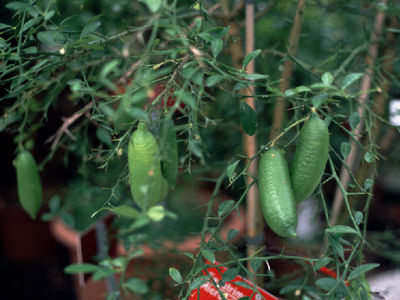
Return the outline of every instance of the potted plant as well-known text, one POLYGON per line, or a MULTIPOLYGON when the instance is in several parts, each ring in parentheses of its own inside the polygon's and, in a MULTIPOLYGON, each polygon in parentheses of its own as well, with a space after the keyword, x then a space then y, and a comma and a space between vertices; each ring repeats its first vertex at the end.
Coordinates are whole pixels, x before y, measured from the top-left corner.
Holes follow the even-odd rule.
POLYGON ((369 299, 372 294, 364 275, 380 265, 364 256, 370 244, 368 223, 376 172, 380 171, 381 145, 392 143, 396 124, 389 124, 386 107, 398 84, 397 59, 396 39, 398 4, 375 0, 361 7, 357 1, 333 3, 320 1, 311 5, 303 0, 293 2, 275 1, 265 2, 153 1, 67 3, 61 0, 52 3, 11 1, 5 5, 16 16, 0 23, 0 29, 4 35, 0 40, 1 84, 7 91, 0 127, 12 135, 16 145, 16 169, 18 177, 20 202, 31 216, 35 217, 43 199, 40 189, 39 173, 53 160, 63 167, 62 186, 56 185, 57 193, 49 203, 50 212, 45 218, 60 216, 64 223, 84 228, 107 214, 115 217, 108 230, 113 240, 122 241, 115 254, 100 250, 96 262, 81 261, 66 268, 66 272, 91 274, 93 279, 106 279, 110 287, 107 299, 128 298, 139 295, 145 298, 159 297, 157 285, 136 273, 135 261, 144 254, 155 257, 169 254, 171 243, 164 242, 183 234, 182 242, 192 245, 192 232, 199 236, 194 247, 177 247, 188 262, 187 268, 178 262, 161 274, 161 280, 175 286, 178 298, 186 299, 205 286, 212 286, 223 299, 222 286, 236 282, 237 276, 245 276, 254 293, 250 297, 256 297, 257 285, 288 298, 319 299, 369 299), (297 235, 298 207, 311 196, 319 200, 313 204, 321 221, 311 246, 297 235), (194 203, 186 211, 181 201, 199 196, 190 184, 191 180, 207 182, 212 186, 199 223, 199 216, 188 217, 194 203), (238 213, 246 222, 246 233, 238 243, 231 242, 243 228, 233 229, 230 221, 235 220, 238 213), (225 274, 212 277, 206 262, 219 263, 225 274), (32 142, 41 149, 42 156, 30 152, 32 142), (327 268, 336 272, 329 275, 315 271, 327 268), (295 268, 286 269, 287 262, 295 262, 295 268), (226 190, 231 197, 223 198, 226 190))

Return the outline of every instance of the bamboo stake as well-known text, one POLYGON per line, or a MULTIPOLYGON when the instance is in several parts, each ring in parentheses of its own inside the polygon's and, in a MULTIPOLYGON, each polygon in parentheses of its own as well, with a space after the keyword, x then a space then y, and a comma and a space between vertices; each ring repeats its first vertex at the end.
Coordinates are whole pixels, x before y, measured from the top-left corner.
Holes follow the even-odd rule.
MULTIPOLYGON (((351 150, 345 161, 345 165, 347 165, 350 171, 352 171, 356 165, 358 157, 359 151, 357 144, 361 139, 361 134, 363 127, 363 121, 365 117, 365 107, 372 81, 374 67, 378 52, 378 39, 381 35, 385 18, 385 11, 378 11, 375 17, 374 26, 370 41, 371 42, 366 59, 367 65, 360 87, 361 94, 358 100, 358 104, 357 111, 360 117, 360 121, 354 130, 353 133, 355 140, 350 139, 351 150)), ((336 225, 343 204, 344 198, 342 193, 338 186, 335 192, 332 209, 332 215, 330 221, 330 226, 336 225)), ((350 179, 350 173, 348 172, 346 167, 342 166, 339 179, 345 191, 347 190, 350 179)))
MULTIPOLYGON (((246 214, 246 232, 249 243, 247 245, 247 257, 252 256, 258 249, 261 243, 261 239, 257 240, 257 237, 262 234, 262 217, 260 211, 258 197, 258 193, 256 185, 252 185, 246 196, 247 203, 246 214)), ((254 51, 254 5, 253 1, 247 1, 245 9, 246 21, 245 52, 246 54, 254 51)), ((243 143, 246 156, 251 157, 255 156, 257 151, 257 146, 256 135, 250 136, 243 132, 243 143)), ((246 177, 246 184, 249 185, 257 175, 257 161, 255 158, 250 164, 248 170, 248 174, 246 177)), ((254 95, 254 86, 250 86, 244 91, 247 96, 245 101, 251 108, 255 110, 255 99, 251 97, 254 95)), ((249 74, 254 73, 255 69, 254 64, 254 59, 246 66, 246 72, 249 74)), ((247 266, 248 270, 253 271, 249 260, 247 266)), ((262 278, 256 277, 256 283, 259 284, 262 278)))
MULTIPOLYGON (((388 31, 385 40, 386 47, 383 52, 382 73, 382 78, 379 84, 381 91, 375 95, 373 100, 374 106, 373 108, 376 115, 382 117, 387 106, 388 95, 391 85, 391 80, 389 75, 393 70, 393 64, 392 62, 395 57, 396 53, 395 49, 390 46, 396 44, 396 38, 393 32, 388 31)), ((390 128, 385 135, 380 137, 380 132, 381 120, 376 119, 371 130, 370 135, 373 140, 372 142, 379 145, 380 152, 385 152, 388 145, 387 138, 392 136, 393 130, 390 128)), ((362 183, 369 177, 375 177, 372 173, 375 164, 364 164, 357 170, 356 181, 362 183)), ((392 16, 390 19, 390 28, 397 28, 398 24, 397 16, 392 16)), ((357 203, 360 198, 355 196, 352 200, 352 207, 357 207, 357 203)))
MULTIPOLYGON (((287 51, 289 55, 294 56, 297 51, 299 42, 300 34, 302 26, 303 20, 303 15, 305 7, 305 0, 299 0, 296 11, 294 21, 289 39, 287 51)), ((285 98, 279 97, 276 102, 274 110, 272 125, 270 135, 270 140, 274 139, 278 135, 283 123, 285 112, 285 98)), ((290 78, 292 74, 293 68, 293 63, 291 59, 286 59, 284 63, 279 89, 283 94, 288 88, 290 83, 290 78)))

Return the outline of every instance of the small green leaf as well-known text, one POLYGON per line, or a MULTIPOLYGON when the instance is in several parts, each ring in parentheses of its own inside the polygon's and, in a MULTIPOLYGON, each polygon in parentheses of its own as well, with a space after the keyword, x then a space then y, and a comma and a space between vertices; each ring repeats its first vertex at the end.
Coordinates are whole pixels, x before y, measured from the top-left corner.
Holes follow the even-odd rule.
POLYGON ((342 155, 344 159, 348 156, 351 150, 351 144, 348 142, 342 142, 340 148, 341 155, 342 155))
POLYGON ((224 215, 230 211, 234 205, 235 202, 232 200, 226 200, 221 203, 218 208, 218 216, 220 217, 224 215))
POLYGON ((244 281, 237 281, 233 283, 235 284, 235 285, 243 287, 249 289, 253 290, 253 286, 248 283, 244 281))
POLYGON ((113 59, 105 64, 102 69, 100 73, 100 77, 104 78, 108 76, 107 75, 115 70, 117 70, 117 68, 120 62, 118 59, 113 59))
POLYGON ((203 86, 203 82, 204 74, 202 70, 200 69, 196 72, 195 72, 191 79, 191 81, 195 84, 199 86, 203 86))
POLYGON ((50 212, 54 213, 57 212, 61 205, 61 199, 59 195, 55 194, 56 195, 53 195, 49 201, 49 206, 50 212))
POLYGON ((228 26, 226 27, 214 27, 209 30, 208 31, 207 33, 211 36, 216 39, 221 39, 227 35, 230 29, 230 27, 228 26))
POLYGON ((354 130, 360 122, 360 117, 358 113, 359 112, 353 112, 349 117, 349 123, 352 130, 354 130))
POLYGON ((183 90, 181 90, 174 92, 174 94, 177 97, 178 101, 181 101, 192 108, 192 109, 197 110, 195 100, 192 95, 188 92, 183 90))
POLYGON ((107 146, 111 146, 112 145, 112 141, 110 133, 105 129, 101 127, 99 127, 98 129, 97 127, 96 134, 97 138, 103 143, 107 145, 107 146))
POLYGON ((169 274, 172 279, 176 282, 178 283, 182 283, 182 277, 179 270, 175 269, 177 268, 170 267, 169 270, 169 274))
POLYGON ((118 300, 120 296, 120 291, 118 290, 113 290, 115 291, 111 291, 107 292, 106 300, 118 300))
POLYGON ((358 234, 358 233, 354 228, 344 225, 336 225, 331 227, 330 227, 325 230, 327 233, 336 234, 358 234))
POLYGON ((247 54, 244 59, 242 63, 242 70, 244 70, 248 64, 258 56, 262 53, 261 49, 258 49, 254 51, 247 54))
POLYGON ((2 38, 0 36, 0 49, 4 49, 9 48, 9 44, 2 38))
POLYGON ((240 161, 241 160, 237 160, 235 161, 227 167, 227 176, 230 182, 232 182, 235 176, 235 173, 234 172, 236 168, 240 161))
POLYGON ((213 55, 214 59, 219 55, 223 48, 223 41, 220 39, 216 39, 211 42, 211 51, 213 55))
POLYGON ((192 77, 199 69, 198 67, 188 66, 190 67, 184 67, 186 68, 182 69, 181 73, 183 77, 187 79, 191 79, 192 77))
POLYGON ((285 96, 290 97, 292 97, 296 95, 296 93, 294 89, 289 89, 285 91, 285 96))
POLYGON ((201 159, 205 158, 204 157, 203 153, 202 144, 201 142, 196 140, 193 140, 189 142, 189 150, 196 156, 201 159))
MULTIPOLYGON (((142 119, 147 121, 149 118, 148 114, 141 108, 133 106, 132 107, 126 108, 125 111, 127 113, 127 117, 125 121, 125 123, 126 121, 129 128, 129 124, 133 122, 132 121, 136 119, 140 120, 142 119)), ((114 119, 119 115, 114 114, 114 119)), ((115 120, 114 121, 115 123, 115 120)))
POLYGON ((7 24, 1 23, 0 24, 0 30, 8 28, 12 28, 12 26, 7 24))
POLYGON ((233 91, 234 89, 234 92, 238 90, 240 90, 247 87, 251 85, 250 83, 246 82, 237 82, 235 85, 233 91))
POLYGON ((227 235, 227 239, 228 241, 234 239, 239 233, 240 232, 236 229, 233 229, 233 228, 229 230, 227 235))
POLYGON ((284 287, 280 289, 279 294, 283 295, 286 294, 292 294, 297 290, 300 288, 300 283, 294 282, 295 283, 291 283, 285 284, 285 286, 284 287))
POLYGON ((328 277, 323 277, 325 278, 321 278, 316 281, 315 284, 324 290, 329 291, 336 285, 336 279, 328 277))
POLYGON ((311 90, 311 89, 305 86, 299 86, 294 89, 296 94, 304 92, 310 92, 311 90))
POLYGON ((258 80, 265 79, 269 78, 269 75, 260 74, 256 73, 246 74, 248 73, 245 73, 241 74, 241 76, 248 80, 252 80, 253 81, 258 80))
POLYGON ((206 250, 208 249, 204 250, 201 253, 204 258, 214 264, 216 260, 215 257, 214 253, 210 250, 206 250))
POLYGON ((54 31, 40 31, 37 36, 40 41, 45 44, 50 45, 48 46, 58 47, 62 46, 65 42, 65 38, 60 32, 54 31))
POLYGON ((348 277, 348 280, 351 280, 373 269, 377 268, 380 264, 374 263, 369 263, 371 264, 367 264, 361 265, 357 267, 351 271, 348 277))
POLYGON ((324 122, 327 127, 329 127, 332 120, 332 117, 328 115, 328 116, 325 117, 324 122))
POLYGON ((340 242, 338 238, 332 235, 328 234, 327 236, 328 238, 329 244, 331 247, 334 253, 338 254, 340 257, 344 258, 344 251, 343 246, 340 242))
POLYGON ((153 14, 157 12, 160 8, 162 4, 162 0, 139 0, 142 2, 146 4, 148 8, 153 14))
POLYGON ((85 25, 80 35, 80 38, 82 38, 90 34, 95 31, 95 30, 101 26, 101 22, 97 20, 92 22, 91 22, 85 25))
POLYGON ((201 276, 196 278, 190 283, 189 288, 190 291, 194 290, 200 287, 207 282, 210 278, 210 276, 201 276))
POLYGON ((367 178, 364 183, 364 188, 365 190, 369 190, 373 185, 374 182, 373 181, 371 178, 367 178))
POLYGON ((49 20, 54 16, 55 12, 55 10, 49 10, 51 11, 46 11, 44 16, 45 20, 49 20))
POLYGON ((322 257, 322 258, 318 260, 315 264, 315 268, 318 270, 327 265, 332 261, 332 258, 328 257, 322 257))
POLYGON ((372 163, 373 162, 375 158, 373 154, 371 152, 367 151, 364 156, 364 160, 368 163, 372 163))
POLYGON ((161 205, 158 205, 151 207, 147 212, 148 217, 152 220, 156 222, 159 222, 163 220, 165 216, 165 210, 163 206, 161 205))
POLYGON ((6 4, 5 7, 11 10, 18 11, 24 11, 28 13, 33 17, 37 17, 39 14, 37 8, 25 2, 17 1, 13 1, 6 4))
POLYGON ((68 266, 64 268, 64 272, 68 274, 87 273, 92 273, 100 269, 101 267, 98 266, 93 264, 85 263, 81 263, 83 264, 73 264, 68 266))
POLYGON ((359 211, 356 211, 354 215, 354 219, 355 219, 357 225, 360 225, 363 220, 363 213, 359 211))
POLYGON ((41 17, 38 17, 34 18, 25 23, 22 30, 23 32, 27 30, 36 24, 40 22, 42 18, 41 17))
POLYGON ((314 96, 311 100, 312 105, 317 108, 326 102, 329 98, 328 94, 321 94, 314 96))
POLYGON ((127 280, 124 285, 132 292, 141 295, 146 294, 148 291, 148 287, 145 282, 141 279, 137 278, 131 278, 127 280))
POLYGON ((117 215, 121 217, 136 218, 140 215, 140 212, 134 208, 130 206, 125 205, 121 205, 108 209, 117 215))
POLYGON ((112 267, 113 266, 114 266, 118 268, 122 268, 122 267, 126 266, 126 265, 128 261, 127 257, 123 256, 119 257, 118 257, 111 260, 112 267))
POLYGON ((107 268, 99 268, 98 270, 93 273, 93 277, 92 277, 94 281, 97 281, 110 276, 116 273, 116 270, 107 268))
POLYGON ((240 107, 240 122, 243 129, 247 134, 251 136, 255 134, 257 125, 257 117, 256 113, 246 102, 242 101, 241 100, 240 107))
POLYGON ((336 91, 338 90, 336 86, 332 85, 326 85, 323 83, 315 83, 310 86, 312 90, 313 89, 318 90, 322 89, 323 90, 332 90, 336 91))
POLYGON ((350 86, 359 79, 363 76, 363 73, 354 73, 346 75, 341 84, 341 90, 345 90, 346 88, 350 86))
POLYGON ((218 74, 213 74, 208 77, 207 77, 206 81, 206 85, 207 87, 211 87, 215 85, 220 82, 223 78, 224 77, 218 74))
POLYGON ((332 84, 333 83, 333 79, 334 79, 332 74, 328 72, 327 72, 323 74, 321 79, 323 83, 323 84, 328 86, 332 84))
POLYGON ((221 281, 225 283, 230 281, 236 278, 239 274, 239 270, 236 268, 231 268, 224 272, 222 275, 221 281))

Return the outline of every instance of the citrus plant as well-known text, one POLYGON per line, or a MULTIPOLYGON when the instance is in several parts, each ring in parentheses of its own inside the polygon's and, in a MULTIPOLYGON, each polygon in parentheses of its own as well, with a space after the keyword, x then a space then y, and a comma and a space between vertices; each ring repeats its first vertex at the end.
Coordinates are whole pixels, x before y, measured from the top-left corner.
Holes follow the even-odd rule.
MULTIPOLYGON (((398 130, 388 122, 387 104, 398 89, 399 61, 396 40, 399 6, 396 1, 248 1, 173 1, 157 0, 125 1, 6 1, 0 20, 0 84, 2 88, 0 130, 14 137, 19 198, 26 211, 34 218, 42 202, 41 182, 37 172, 44 174, 52 163, 64 167, 71 176, 64 182, 83 181, 88 191, 101 192, 102 205, 89 206, 89 224, 93 217, 109 212, 119 217, 118 235, 127 250, 126 256, 108 257, 97 264, 73 265, 66 268, 68 273, 87 272, 97 280, 120 273, 120 281, 108 294, 107 299, 129 298, 133 294, 149 298, 157 296, 142 279, 128 277, 129 262, 142 254, 140 245, 158 240, 158 234, 146 229, 166 219, 175 221, 183 216, 169 209, 168 202, 189 177, 213 182, 213 193, 209 200, 201 227, 196 229, 202 238, 197 253, 184 253, 191 261, 187 270, 170 267, 169 274, 179 291, 177 297, 186 299, 210 279, 205 261, 215 263, 223 253, 221 264, 230 268, 221 285, 211 282, 218 289, 239 274, 269 290, 289 298, 316 299, 370 299, 372 294, 365 279, 365 273, 379 266, 375 262, 364 262, 364 250, 377 252, 368 237, 368 220, 375 179, 380 170, 379 163, 398 130), (229 215, 245 205, 251 190, 257 187, 268 231, 259 230, 256 251, 251 256, 230 241, 239 233, 232 229, 225 238, 219 233, 229 215), (316 204, 326 222, 309 248, 295 233, 298 220, 296 205, 309 197, 318 198, 316 204), (296 271, 279 276, 271 265, 277 260, 296 263, 296 271), (255 155, 247 155, 241 137, 253 137, 256 147, 255 155), (250 25, 254 25, 255 50, 243 51, 243 45, 249 38, 250 25), (223 201, 215 210, 214 205, 222 189, 228 190, 234 200, 223 201), (317 272, 328 266, 336 275, 329 277, 317 272), (271 240, 279 240, 279 250, 268 247, 271 240), (252 165, 259 165, 259 175, 252 172, 252 165), (255 7, 255 15, 244 14, 255 7), (253 63, 255 72, 247 71, 253 63)), ((43 217, 49 219, 63 211, 59 194, 43 202, 51 211, 43 217)), ((253 237, 241 245, 253 244, 253 237)))

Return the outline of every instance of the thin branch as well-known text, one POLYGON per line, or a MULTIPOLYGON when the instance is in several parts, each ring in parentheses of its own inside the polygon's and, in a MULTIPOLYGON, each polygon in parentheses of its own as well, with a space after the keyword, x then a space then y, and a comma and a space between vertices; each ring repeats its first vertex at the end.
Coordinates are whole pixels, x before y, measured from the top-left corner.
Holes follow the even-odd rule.
MULTIPOLYGON (((305 7, 305 0, 299 0, 296 11, 294 21, 291 32, 288 44, 288 55, 294 56, 297 51, 303 19, 303 15, 305 7)), ((283 97, 279 97, 276 102, 273 117, 272 125, 270 135, 270 140, 276 137, 279 132, 282 125, 285 113, 285 101, 283 97)), ((288 89, 289 85, 289 81, 292 74, 293 66, 292 60, 288 59, 284 63, 283 70, 279 87, 279 90, 283 93, 288 89)))
POLYGON ((52 140, 53 142, 50 149, 54 150, 55 149, 62 136, 65 134, 70 135, 69 129, 68 128, 88 110, 93 106, 92 102, 87 103, 83 108, 76 112, 74 114, 67 118, 63 119, 63 123, 59 129, 51 136, 44 142, 49 144, 52 140))
MULTIPOLYGON (((378 46, 377 42, 382 33, 385 17, 385 11, 378 11, 375 18, 373 31, 371 35, 371 43, 366 57, 367 67, 364 75, 362 79, 360 88, 361 94, 358 100, 358 104, 357 111, 360 117, 360 121, 354 130, 353 133, 355 140, 350 139, 351 150, 345 161, 345 163, 348 167, 350 171, 354 169, 357 161, 359 151, 357 146, 357 142, 360 142, 362 129, 363 129, 363 121, 365 117, 365 106, 371 86, 375 61, 377 59, 378 51, 378 46)), ((330 224, 331 226, 335 225, 343 205, 343 194, 338 185, 335 192, 332 210, 332 216, 330 220, 330 224)), ((340 174, 340 183, 346 191, 350 180, 350 174, 346 167, 342 166, 340 174)))

